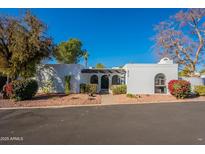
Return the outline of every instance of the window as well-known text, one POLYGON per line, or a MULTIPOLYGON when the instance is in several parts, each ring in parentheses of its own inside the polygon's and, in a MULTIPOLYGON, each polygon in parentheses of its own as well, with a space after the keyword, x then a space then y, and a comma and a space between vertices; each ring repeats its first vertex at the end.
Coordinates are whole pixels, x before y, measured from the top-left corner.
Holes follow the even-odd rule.
POLYGON ((96 75, 92 75, 90 79, 90 83, 93 84, 98 84, 98 76, 96 75))
POLYGON ((161 74, 157 74, 155 77, 155 93, 166 93, 166 82, 165 75, 160 73, 161 74))
POLYGON ((120 85, 121 84, 120 81, 120 77, 118 75, 114 75, 112 78, 112 85, 120 85))

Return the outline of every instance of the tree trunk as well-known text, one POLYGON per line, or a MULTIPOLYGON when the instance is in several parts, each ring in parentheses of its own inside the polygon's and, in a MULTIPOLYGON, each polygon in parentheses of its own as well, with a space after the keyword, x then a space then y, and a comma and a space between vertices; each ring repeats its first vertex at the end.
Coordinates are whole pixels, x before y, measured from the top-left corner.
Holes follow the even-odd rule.
POLYGON ((190 76, 194 76, 195 74, 196 69, 196 65, 195 64, 191 64, 190 72, 190 76))
POLYGON ((7 79, 6 84, 10 83, 9 82, 9 76, 7 74, 7 79))
POLYGON ((87 60, 85 60, 85 68, 87 68, 87 60))
POLYGON ((87 59, 86 61, 86 69, 87 67, 87 59))

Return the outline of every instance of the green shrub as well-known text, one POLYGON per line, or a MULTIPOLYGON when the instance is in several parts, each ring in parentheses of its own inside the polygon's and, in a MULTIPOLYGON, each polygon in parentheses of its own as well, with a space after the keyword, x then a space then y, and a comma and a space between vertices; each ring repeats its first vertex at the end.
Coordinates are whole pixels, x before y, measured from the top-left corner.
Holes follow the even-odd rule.
POLYGON ((128 93, 126 96, 130 98, 136 98, 136 95, 128 93))
POLYGON ((86 84, 82 83, 81 85, 80 83, 80 93, 88 93, 92 95, 97 93, 97 84, 86 84))
POLYGON ((70 94, 70 84, 71 76, 65 76, 65 94, 70 94))
POLYGON ((86 84, 85 83, 81 83, 80 86, 80 93, 86 93, 86 84))
POLYGON ((7 77, 3 76, 2 77, 0 73, 0 91, 4 90, 3 89, 3 87, 6 83, 7 79, 7 77))
POLYGON ((86 92, 90 94, 91 95, 98 93, 97 92, 97 84, 87 84, 86 87, 86 92))
POLYGON ((42 86, 41 89, 43 93, 47 94, 53 92, 54 88, 54 84, 52 80, 48 80, 44 81, 42 86))
POLYGON ((31 99, 37 92, 38 88, 38 84, 36 80, 31 79, 27 79, 25 80, 16 80, 12 82, 13 88, 13 90, 14 98, 18 101, 31 99))
POLYGON ((126 94, 127 92, 127 86, 125 85, 113 85, 111 88, 112 92, 114 95, 121 94, 126 94))
POLYGON ((201 96, 205 96, 205 86, 195 86, 194 88, 194 92, 201 96))
POLYGON ((126 96, 130 98, 136 98, 137 99, 143 97, 141 96, 136 94, 132 94, 128 93, 126 96))

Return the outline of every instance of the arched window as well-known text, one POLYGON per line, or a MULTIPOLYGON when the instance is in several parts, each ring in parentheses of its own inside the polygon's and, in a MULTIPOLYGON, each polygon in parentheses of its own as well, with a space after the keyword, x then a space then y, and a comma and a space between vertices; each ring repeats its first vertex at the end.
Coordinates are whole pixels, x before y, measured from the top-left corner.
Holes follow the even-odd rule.
POLYGON ((93 84, 98 84, 98 76, 96 75, 92 75, 90 79, 90 83, 93 84))
POLYGON ((119 85, 120 83, 120 77, 118 75, 114 75, 112 78, 112 85, 119 85))
POLYGON ((165 75, 161 73, 159 75, 158 73, 155 77, 155 93, 166 93, 166 82, 165 75))

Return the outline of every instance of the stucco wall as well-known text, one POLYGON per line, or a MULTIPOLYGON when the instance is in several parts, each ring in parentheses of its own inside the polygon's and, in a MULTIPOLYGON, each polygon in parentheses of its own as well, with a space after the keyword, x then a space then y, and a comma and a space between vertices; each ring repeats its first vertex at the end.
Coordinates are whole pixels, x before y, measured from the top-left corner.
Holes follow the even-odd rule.
MULTIPOLYGON (((165 75, 166 79, 166 86, 170 80, 174 79, 178 79, 178 65, 176 64, 128 64, 123 68, 125 68, 127 72, 126 75, 127 93, 138 94, 154 94, 154 81, 155 77, 157 74, 162 73, 165 75)), ((167 93, 169 93, 168 91, 167 89, 167 93)))
POLYGON ((76 64, 47 64, 43 65, 40 65, 37 70, 36 78, 38 82, 40 89, 42 88, 45 82, 49 80, 53 82, 54 88, 52 92, 59 93, 63 93, 64 91, 65 79, 64 81, 65 76, 70 75, 71 77, 71 92, 74 93, 78 93, 79 91, 79 85, 82 79, 83 79, 81 76, 81 70, 83 67, 82 65, 76 64))
POLYGON ((108 75, 109 81, 109 88, 111 88, 112 84, 112 78, 114 75, 118 75, 119 77, 123 76, 119 73, 106 73, 108 74, 104 73, 82 73, 81 78, 82 76, 81 83, 85 83, 89 84, 90 82, 91 76, 96 75, 98 76, 98 79, 97 92, 100 92, 101 90, 101 80, 102 76, 107 75, 108 75))

